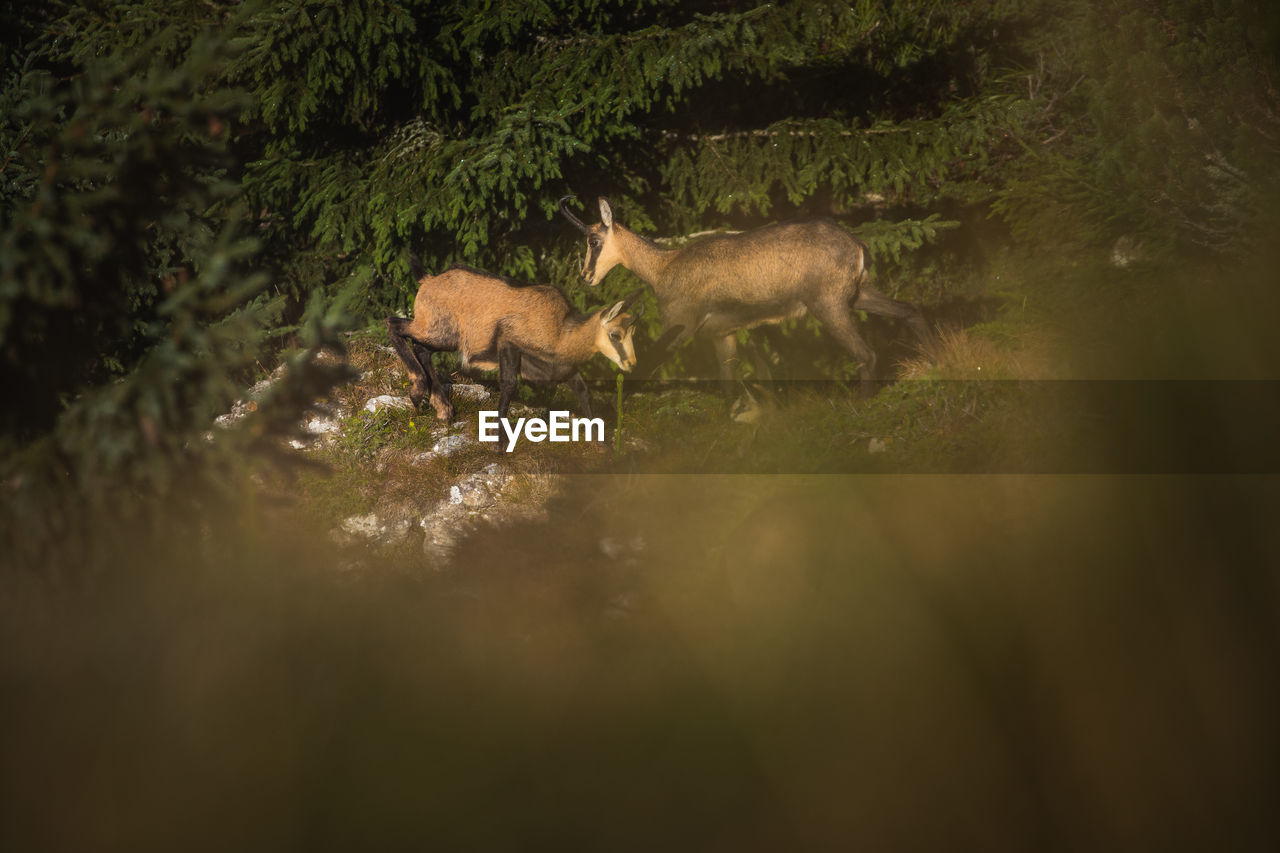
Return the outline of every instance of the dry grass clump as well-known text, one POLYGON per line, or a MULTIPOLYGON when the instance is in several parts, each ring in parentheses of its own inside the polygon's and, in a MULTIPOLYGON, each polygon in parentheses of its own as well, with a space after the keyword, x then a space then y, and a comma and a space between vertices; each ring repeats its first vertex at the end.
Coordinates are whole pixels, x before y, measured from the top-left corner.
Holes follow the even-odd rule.
POLYGON ((899 365, 900 377, 904 379, 989 380, 1037 379, 1052 378, 1054 361, 1047 351, 1043 340, 1025 331, 1014 331, 1002 324, 988 324, 981 326, 966 328, 951 326, 938 329, 933 346, 914 357, 903 360, 899 365))

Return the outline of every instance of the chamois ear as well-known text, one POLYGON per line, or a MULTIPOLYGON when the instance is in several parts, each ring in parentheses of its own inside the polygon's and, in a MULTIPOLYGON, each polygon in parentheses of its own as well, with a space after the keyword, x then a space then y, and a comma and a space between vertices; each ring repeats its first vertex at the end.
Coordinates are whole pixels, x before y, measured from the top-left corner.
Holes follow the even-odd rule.
POLYGON ((616 303, 602 313, 601 318, 602 322, 607 323, 613 321, 626 307, 626 300, 616 303))
MULTIPOLYGON (((603 322, 611 322, 631 305, 635 302, 638 297, 643 294, 643 289, 637 289, 626 296, 621 300, 602 313, 601 317, 603 322)), ((638 318, 642 312, 638 311, 634 314, 633 319, 638 318)))
POLYGON ((602 224, 607 228, 611 228, 613 223, 612 211, 608 201, 603 197, 599 197, 598 201, 599 203, 602 224))

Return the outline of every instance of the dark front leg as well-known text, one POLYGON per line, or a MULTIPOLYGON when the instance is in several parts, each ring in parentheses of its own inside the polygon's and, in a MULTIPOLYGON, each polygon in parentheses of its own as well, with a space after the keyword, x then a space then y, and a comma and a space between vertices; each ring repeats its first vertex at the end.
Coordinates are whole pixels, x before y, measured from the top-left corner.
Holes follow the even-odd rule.
POLYGON ((430 400, 439 420, 448 422, 452 420, 454 413, 452 398, 451 384, 444 382, 437 373, 433 360, 433 352, 422 347, 417 347, 420 354, 425 354, 420 360, 429 378, 431 385, 430 400))
POLYGON ((451 400, 452 388, 452 378, 447 376, 441 376, 433 363, 433 357, 436 352, 415 341, 414 346, 414 351, 419 361, 427 372, 434 388, 438 388, 445 399, 451 400))
POLYGON ((517 388, 521 361, 521 352, 514 347, 504 346, 499 349, 499 372, 500 394, 498 412, 500 418, 505 418, 511 401, 517 388))
MULTIPOLYGON (((410 321, 403 318, 389 317, 386 320, 391 344, 406 368, 411 380, 410 397, 415 406, 420 406, 425 396, 433 390, 430 377, 415 353, 415 342, 408 336, 407 331, 410 321)), ((430 364, 429 357, 426 362, 430 364)))

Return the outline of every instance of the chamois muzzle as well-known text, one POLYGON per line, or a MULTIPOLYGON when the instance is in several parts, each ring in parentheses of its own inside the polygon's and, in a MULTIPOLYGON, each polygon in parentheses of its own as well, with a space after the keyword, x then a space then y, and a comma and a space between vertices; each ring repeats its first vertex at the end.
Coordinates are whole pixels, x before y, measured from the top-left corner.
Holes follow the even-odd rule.
POLYGON ((588 226, 575 216, 568 208, 567 202, 576 199, 576 196, 568 195, 559 199, 559 208, 563 215, 576 227, 585 234, 589 231, 588 226))

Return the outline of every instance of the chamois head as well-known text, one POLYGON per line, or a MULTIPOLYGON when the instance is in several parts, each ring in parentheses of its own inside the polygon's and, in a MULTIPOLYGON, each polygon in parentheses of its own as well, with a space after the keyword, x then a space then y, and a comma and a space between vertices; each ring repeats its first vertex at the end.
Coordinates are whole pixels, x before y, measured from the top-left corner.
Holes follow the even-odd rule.
POLYGON ((607 200, 603 198, 598 198, 601 217, 601 223, 589 227, 576 217, 568 208, 567 202, 575 196, 567 196, 560 199, 560 209, 564 216, 586 236, 588 250, 582 271, 582 278, 592 287, 597 286, 614 266, 618 265, 621 261, 614 235, 612 211, 607 200))
POLYGON ((625 372, 630 372, 636 363, 633 341, 634 326, 643 312, 643 306, 633 314, 623 313, 643 291, 637 290, 609 308, 601 310, 592 315, 592 320, 597 324, 595 343, 597 350, 608 358, 625 372))

